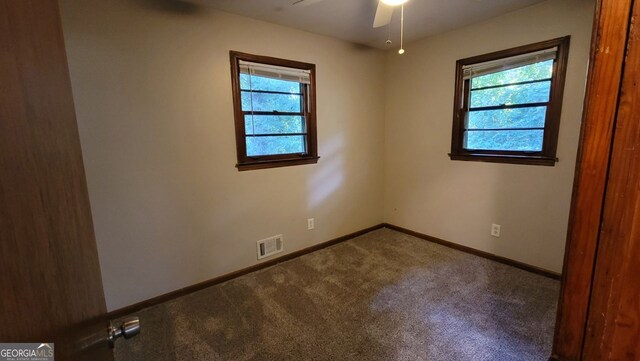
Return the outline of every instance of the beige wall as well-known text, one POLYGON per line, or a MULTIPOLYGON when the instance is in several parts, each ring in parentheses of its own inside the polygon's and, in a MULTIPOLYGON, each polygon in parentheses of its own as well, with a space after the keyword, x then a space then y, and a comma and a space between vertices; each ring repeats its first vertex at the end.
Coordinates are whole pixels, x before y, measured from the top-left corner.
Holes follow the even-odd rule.
POLYGON ((384 221, 559 272, 561 268, 578 137, 593 7, 592 0, 554 0, 478 24, 409 44, 405 56, 368 49, 329 38, 216 11, 171 4, 180 2, 148 0, 61 0, 63 24, 107 302, 109 311, 255 264, 256 240, 283 233, 286 252, 298 250, 384 221), (554 168, 453 161, 448 160, 451 134, 454 64, 457 59, 569 34, 572 39, 558 154, 560 161, 554 168), (312 165, 243 172, 235 170, 235 147, 228 53, 229 49, 316 63, 318 76, 318 120, 320 163, 312 165), (491 222, 502 224, 502 238, 488 236, 491 222), (316 230, 306 231, 306 218, 316 219, 316 230))
POLYGON ((432 37, 409 45, 404 56, 388 53, 387 60, 385 143, 385 221, 420 232, 554 271, 561 272, 586 76, 594 1, 590 0, 550 0, 543 3, 471 26, 432 37), (553 167, 451 161, 446 154, 450 151, 454 86, 455 61, 459 59, 567 35, 572 35, 557 156, 561 160, 553 167), (491 223, 502 224, 501 238, 494 238, 489 235, 491 223))
POLYGON ((287 253, 383 222, 383 177, 384 53, 321 36, 211 10, 164 5, 179 2, 136 0, 61 0, 65 36, 108 309, 112 310, 255 264, 257 240, 283 233, 287 253), (228 50, 235 50, 316 63, 317 73, 319 153, 322 158, 318 164, 266 170, 239 172, 234 168, 236 160, 228 50), (305 219, 315 217, 316 229, 307 232, 305 219))

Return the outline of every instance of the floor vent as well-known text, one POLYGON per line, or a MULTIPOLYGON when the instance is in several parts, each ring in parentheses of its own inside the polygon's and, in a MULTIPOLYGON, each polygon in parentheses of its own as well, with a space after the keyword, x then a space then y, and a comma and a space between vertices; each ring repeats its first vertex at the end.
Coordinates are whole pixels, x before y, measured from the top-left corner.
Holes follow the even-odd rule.
POLYGON ((258 259, 266 258, 274 254, 282 252, 283 248, 283 235, 277 235, 269 238, 258 241, 257 244, 258 259))

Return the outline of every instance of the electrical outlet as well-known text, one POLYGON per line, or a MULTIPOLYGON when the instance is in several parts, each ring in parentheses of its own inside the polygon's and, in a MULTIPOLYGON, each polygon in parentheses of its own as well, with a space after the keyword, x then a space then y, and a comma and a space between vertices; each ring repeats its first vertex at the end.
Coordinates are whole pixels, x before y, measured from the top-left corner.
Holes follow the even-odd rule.
POLYGON ((501 227, 501 225, 496 224, 492 224, 491 229, 491 236, 498 237, 500 237, 501 227))
POLYGON ((315 224, 314 223, 314 218, 309 218, 308 220, 307 218, 307 222, 308 230, 310 230, 314 229, 315 224))

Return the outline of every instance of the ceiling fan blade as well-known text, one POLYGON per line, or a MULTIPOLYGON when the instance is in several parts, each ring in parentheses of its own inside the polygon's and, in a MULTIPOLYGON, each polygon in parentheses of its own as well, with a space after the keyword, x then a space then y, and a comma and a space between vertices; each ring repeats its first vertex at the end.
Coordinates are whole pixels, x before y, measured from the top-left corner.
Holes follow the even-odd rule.
POLYGON ((381 1, 379 1, 373 25, 374 29, 375 28, 387 25, 390 23, 393 15, 394 7, 385 4, 381 1))
POLYGON ((292 5, 299 6, 308 6, 319 2, 324 0, 295 0, 292 4, 292 5))

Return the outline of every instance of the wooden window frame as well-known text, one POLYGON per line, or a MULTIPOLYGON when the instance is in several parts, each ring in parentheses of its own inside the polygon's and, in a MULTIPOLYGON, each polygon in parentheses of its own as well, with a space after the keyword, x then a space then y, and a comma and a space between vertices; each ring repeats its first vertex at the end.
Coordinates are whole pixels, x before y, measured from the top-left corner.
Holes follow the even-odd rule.
POLYGON ((319 158, 317 150, 316 100, 315 64, 301 62, 265 56, 249 54, 230 50, 230 58, 234 113, 236 139, 237 161, 236 167, 240 171, 309 164, 316 164, 319 158), (308 94, 304 91, 303 99, 305 104, 304 110, 306 125, 306 140, 307 152, 303 154, 282 154, 258 156, 247 156, 246 149, 246 137, 244 113, 242 109, 240 79, 240 60, 251 62, 284 67, 306 70, 310 71, 310 83, 308 87, 308 94))
POLYGON ((550 40, 458 60, 456 64, 456 72, 451 149, 449 156, 452 160, 475 161, 535 165, 554 166, 558 160, 556 156, 565 81, 570 41, 570 36, 550 40), (470 94, 470 80, 464 80, 463 67, 473 64, 502 59, 552 48, 557 47, 557 53, 552 74, 550 96, 546 112, 542 151, 535 152, 521 151, 472 150, 464 149, 464 138, 465 122, 468 110, 468 101, 470 94))

